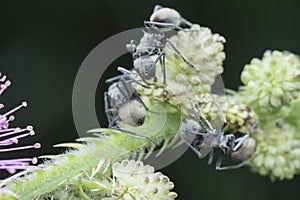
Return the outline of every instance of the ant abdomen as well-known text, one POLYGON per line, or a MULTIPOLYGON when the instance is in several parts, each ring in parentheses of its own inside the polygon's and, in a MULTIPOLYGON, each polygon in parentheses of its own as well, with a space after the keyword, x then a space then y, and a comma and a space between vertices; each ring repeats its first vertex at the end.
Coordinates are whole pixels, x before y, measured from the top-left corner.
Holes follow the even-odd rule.
POLYGON ((235 151, 231 153, 231 158, 238 161, 244 161, 248 159, 255 153, 256 147, 256 141, 252 138, 248 137, 250 138, 245 139, 241 147, 239 148, 235 151))

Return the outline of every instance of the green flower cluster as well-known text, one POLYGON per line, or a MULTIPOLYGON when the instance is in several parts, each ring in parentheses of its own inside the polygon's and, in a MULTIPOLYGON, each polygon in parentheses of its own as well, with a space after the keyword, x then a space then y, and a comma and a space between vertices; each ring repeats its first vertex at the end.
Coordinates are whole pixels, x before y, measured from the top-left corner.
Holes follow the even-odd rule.
POLYGON ((99 166, 93 170, 93 172, 89 175, 81 175, 68 180, 68 187, 57 190, 51 198, 59 200, 62 199, 96 199, 114 200, 121 199, 132 200, 159 199, 172 200, 176 198, 177 194, 171 191, 174 187, 174 184, 170 181, 168 177, 159 172, 154 172, 154 168, 148 165, 144 165, 141 161, 129 160, 122 160, 121 162, 117 162, 110 166, 103 166, 101 161, 99 166), (106 180, 101 178, 103 173, 103 167, 105 167, 105 173, 111 174, 112 174, 112 179, 106 180))
POLYGON ((201 27, 195 24, 187 31, 179 31, 178 34, 170 38, 169 41, 177 47, 180 51, 184 58, 194 66, 192 67, 185 62, 172 47, 170 43, 166 43, 165 47, 166 57, 166 67, 171 68, 167 75, 170 80, 174 80, 181 84, 187 85, 190 90, 192 88, 194 95, 196 91, 202 93, 207 92, 207 88, 204 86, 211 86, 215 81, 216 76, 222 73, 223 69, 222 65, 225 58, 224 47, 223 43, 225 43, 224 37, 217 34, 213 34, 210 29, 205 27, 201 27))
POLYGON ((300 61, 299 57, 294 54, 288 52, 272 51, 266 51, 262 59, 255 58, 251 60, 250 64, 246 65, 241 75, 241 80, 245 85, 240 88, 241 92, 240 96, 242 101, 247 105, 255 104, 256 106, 252 108, 259 112, 263 112, 276 111, 280 106, 284 105, 288 105, 291 101, 299 96, 300 86, 300 61))
MULTIPOLYGON (((223 52, 225 39, 218 34, 213 34, 209 28, 200 27, 199 25, 194 25, 187 31, 179 31, 176 35, 172 36, 166 44, 164 50, 166 54, 166 75, 167 83, 163 85, 163 75, 161 70, 157 70, 156 74, 158 78, 158 82, 151 82, 151 89, 145 88, 137 84, 133 84, 133 87, 143 96, 147 96, 151 98, 170 103, 170 104, 179 107, 187 116, 190 111, 190 101, 193 100, 203 93, 209 93, 211 90, 211 86, 215 83, 215 78, 223 72, 222 64, 225 58, 225 53, 223 52), (175 51, 172 45, 174 45, 179 51, 183 57, 183 58, 175 51)), ((161 68, 157 62, 157 68, 161 68)))
POLYGON ((242 82, 247 85, 241 87, 239 92, 235 94, 241 102, 248 106, 256 112, 260 120, 259 127, 252 136, 257 141, 257 149, 251 161, 255 168, 254 170, 261 175, 269 176, 271 180, 280 179, 292 179, 294 175, 300 173, 300 131, 298 127, 299 121, 299 113, 295 106, 297 105, 300 88, 300 62, 299 57, 289 52, 271 51, 267 51, 261 60, 256 58, 252 60, 250 64, 246 65, 241 75, 242 82))
POLYGON ((294 175, 300 172, 300 140, 295 137, 296 133, 290 125, 284 124, 277 124, 277 127, 272 127, 269 131, 265 130, 252 135, 258 143, 255 155, 252 157, 251 162, 255 167, 254 171, 256 171, 261 175, 265 176, 269 176, 273 182, 276 178, 283 179, 293 179, 294 175))
POLYGON ((250 133, 257 124, 259 119, 255 112, 245 105, 246 104, 239 103, 235 97, 230 95, 224 96, 208 94, 202 94, 197 97, 195 102, 198 103, 199 107, 204 115, 211 123, 216 122, 215 126, 218 127, 223 124, 223 119, 221 119, 222 115, 221 115, 220 111, 222 111, 226 120, 228 123, 227 131, 231 131, 234 130, 243 133, 250 133))
POLYGON ((148 165, 144 165, 141 161, 128 160, 124 160, 120 163, 115 163, 113 166, 113 173, 114 183, 112 188, 113 192, 117 199, 137 200, 148 199, 152 199, 171 200, 177 197, 177 193, 169 191, 174 188, 174 184, 170 181, 168 177, 159 172, 154 173, 154 168, 148 165))

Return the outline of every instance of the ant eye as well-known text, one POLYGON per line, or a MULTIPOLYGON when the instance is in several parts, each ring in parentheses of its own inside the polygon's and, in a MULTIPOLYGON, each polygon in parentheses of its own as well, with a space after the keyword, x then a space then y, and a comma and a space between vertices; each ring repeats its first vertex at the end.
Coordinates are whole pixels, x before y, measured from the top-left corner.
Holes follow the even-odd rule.
POLYGON ((196 125, 193 125, 192 128, 193 131, 197 131, 197 129, 198 129, 196 125))
POLYGON ((145 118, 142 118, 138 120, 137 125, 139 126, 143 125, 143 124, 145 120, 145 118))

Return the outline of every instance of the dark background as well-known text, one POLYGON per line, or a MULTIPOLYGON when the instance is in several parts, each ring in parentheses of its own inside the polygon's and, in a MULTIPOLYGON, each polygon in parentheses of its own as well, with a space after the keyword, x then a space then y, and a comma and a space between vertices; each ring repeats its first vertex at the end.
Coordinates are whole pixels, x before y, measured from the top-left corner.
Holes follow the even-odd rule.
MULTIPOLYGON (((82 62, 89 52, 102 41, 111 36, 125 30, 142 26, 143 22, 149 17, 155 4, 174 7, 190 20, 209 27, 215 32, 222 34, 228 40, 225 47, 227 58, 224 64, 225 71, 223 75, 223 79, 227 88, 236 89, 240 83, 239 75, 244 65, 249 62, 252 57, 261 57, 263 52, 268 49, 288 50, 300 55, 300 28, 299 24, 300 14, 300 1, 290 0, 235 1, 231 0, 222 1, 194 1, 190 0, 180 1, 90 1, 53 0, 49 1, 0 1, 0 68, 2 72, 8 75, 13 84, 1 97, 1 101, 9 108, 24 100, 28 101, 29 107, 17 113, 17 118, 13 125, 20 126, 28 123, 33 124, 37 133, 35 137, 22 141, 28 143, 38 140, 44 147, 39 151, 31 151, 35 155, 60 153, 63 149, 53 149, 52 145, 63 142, 69 142, 78 137, 73 123, 71 106, 72 88, 76 74, 82 62)), ((272 183, 267 177, 263 177, 253 174, 247 169, 219 172, 215 171, 213 166, 207 166, 207 159, 200 160, 189 150, 178 160, 162 170, 176 185, 175 190, 179 195, 179 199, 250 199, 298 199, 297 195, 300 185, 300 180, 297 176, 291 181, 279 181, 272 183)), ((119 64, 130 67, 131 61, 124 59, 119 64)), ((108 86, 99 83, 102 89, 108 86)), ((100 121, 105 122, 103 113, 100 121)), ((28 155, 28 151, 19 154, 28 155)))

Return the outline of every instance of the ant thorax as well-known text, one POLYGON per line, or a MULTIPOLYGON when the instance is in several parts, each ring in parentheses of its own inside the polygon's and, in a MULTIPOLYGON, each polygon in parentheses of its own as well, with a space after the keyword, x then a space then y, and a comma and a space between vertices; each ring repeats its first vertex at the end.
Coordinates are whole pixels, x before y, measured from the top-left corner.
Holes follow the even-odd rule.
POLYGON ((223 145, 222 141, 224 137, 222 131, 215 129, 212 130, 206 133, 204 133, 202 145, 204 147, 221 148, 223 145))
POLYGON ((135 57, 137 57, 145 55, 150 55, 148 56, 155 54, 160 50, 158 49, 162 49, 164 46, 161 41, 164 37, 164 35, 162 34, 157 34, 149 32, 143 31, 144 34, 136 48, 136 52, 134 54, 135 57))
POLYGON ((118 85, 118 82, 113 83, 110 87, 109 85, 108 91, 108 94, 110 98, 110 106, 114 108, 120 108, 124 103, 128 101, 125 96, 121 93, 117 85, 118 85))
POLYGON ((145 110, 144 105, 138 94, 135 89, 131 85, 130 80, 126 80, 126 76, 120 78, 118 82, 113 83, 108 89, 108 92, 105 92, 104 95, 105 110, 107 118, 109 122, 109 127, 113 127, 119 122, 117 121, 122 121, 127 124, 133 126, 140 126, 144 123, 145 117, 145 110))

